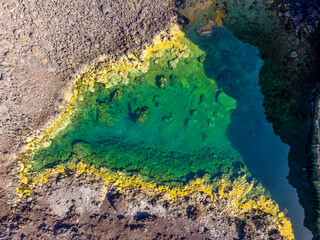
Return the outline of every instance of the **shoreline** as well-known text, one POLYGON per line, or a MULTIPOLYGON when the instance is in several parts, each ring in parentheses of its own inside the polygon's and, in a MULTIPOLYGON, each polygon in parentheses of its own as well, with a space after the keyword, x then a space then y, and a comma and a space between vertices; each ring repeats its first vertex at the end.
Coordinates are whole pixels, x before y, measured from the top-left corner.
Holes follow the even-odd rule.
MULTIPOLYGON (((174 188, 165 190, 168 187, 160 186, 157 188, 153 187, 157 192, 152 194, 162 196, 164 190, 164 197, 166 196, 165 192, 170 192, 170 194, 177 194, 178 197, 189 198, 193 193, 200 194, 200 192, 214 199, 226 198, 227 206, 223 207, 227 210, 225 214, 222 215, 223 221, 229 221, 228 219, 239 219, 231 221, 240 221, 242 227, 237 224, 227 227, 227 225, 221 225, 219 229, 207 227, 202 227, 207 229, 205 233, 212 237, 215 236, 219 239, 223 233, 228 240, 230 234, 230 239, 234 237, 237 230, 240 226, 242 233, 238 236, 254 234, 258 238, 264 239, 271 234, 276 239, 281 239, 280 235, 282 235, 288 239, 293 239, 291 224, 281 211, 280 213, 278 207, 272 200, 266 198, 262 195, 258 195, 257 198, 247 199, 246 196, 251 190, 254 192, 253 183, 246 183, 246 179, 239 182, 230 183, 224 187, 224 182, 218 184, 218 194, 212 195, 215 190, 209 185, 203 183, 197 187, 190 182, 191 186, 186 185, 187 193, 182 193, 186 190, 180 190, 174 188), (248 217, 259 219, 259 221, 268 221, 264 223, 263 229, 255 229, 252 225, 249 220, 244 220, 248 217), (227 192, 231 190, 230 196, 227 192)), ((49 170, 34 179, 30 180, 24 174, 28 174, 28 162, 24 163, 27 168, 21 171, 21 177, 22 185, 32 184, 34 182, 33 188, 29 190, 23 186, 18 193, 22 194, 22 199, 27 198, 19 203, 17 204, 28 204, 31 212, 36 211, 37 208, 29 205, 31 201, 35 207, 38 200, 39 200, 37 196, 44 196, 47 201, 51 201, 53 198, 48 196, 52 194, 49 189, 55 189, 54 185, 50 186, 47 182, 57 183, 65 175, 70 176, 65 180, 68 182, 70 181, 69 177, 73 176, 74 168, 57 166, 54 174, 53 172, 53 180, 51 175, 53 170, 49 170), (36 191, 40 188, 40 192, 36 191), (44 192, 41 191, 45 188, 44 192)), ((84 71, 84 77, 78 78, 79 83, 75 80, 74 85, 76 86, 75 90, 74 97, 69 100, 71 110, 66 109, 64 115, 71 114, 73 102, 78 96, 78 91, 81 92, 82 86, 89 89, 90 92, 91 81, 106 81, 103 73, 100 77, 97 71, 97 67, 89 67, 89 69, 94 69, 91 74, 95 74, 99 77, 92 77, 88 71, 84 71)), ((137 183, 129 178, 128 180, 118 180, 114 182, 107 183, 108 187, 103 188, 99 187, 103 193, 105 189, 110 187, 110 185, 114 186, 116 191, 120 187, 120 189, 128 189, 134 193, 150 187, 145 187, 153 183, 141 183, 146 185, 140 185, 139 181, 137 183), (117 182, 124 182, 125 188, 120 186, 117 188, 117 182), (130 183, 132 180, 132 185, 127 185, 126 182, 130 183)), ((92 168, 88 168, 80 162, 77 164, 77 168, 80 172, 80 175, 88 171, 94 173, 99 176, 106 179, 111 178, 107 175, 105 176, 92 168)), ((44 135, 44 139, 51 139, 55 134, 55 125, 60 125, 57 123, 51 126, 48 131, 48 136, 44 135), (50 131, 53 135, 50 137, 50 131)), ((147 61, 149 55, 153 52, 153 47, 150 47, 151 51, 146 50, 145 58, 147 61)), ((175 209, 179 206, 179 199, 178 203, 172 200, 172 208, 175 209)), ((72 208, 78 209, 82 207, 75 202, 73 202, 72 208)), ((160 49, 162 49, 162 45, 166 46, 166 42, 159 41, 160 49)), ((188 204, 186 207, 187 218, 188 218, 190 206, 188 204)), ((197 179, 194 183, 201 183, 202 179, 197 179)), ((202 221, 202 226, 208 224, 209 220, 204 222, 202 221)), ((208 204, 209 207, 218 205, 216 203, 208 204)), ((63 125, 64 118, 62 115, 60 122, 63 125)), ((206 213, 203 217, 207 218, 211 214, 206 213)), ((51 207, 51 211, 57 211, 55 207, 51 207)), ((63 216, 71 214, 73 212, 66 212, 63 216)), ((123 68, 123 64, 114 64, 123 68)), ((14 217, 8 221, 14 223, 14 217)), ((62 195, 59 199, 58 206, 62 199, 62 195)), ((39 139, 34 141, 41 141, 45 145, 47 144, 39 139)), ((217 213, 210 213, 217 217, 217 213)), ((164 38, 175 39, 169 36, 164 38)), ((55 213, 52 217, 56 220, 55 213)), ((85 195, 80 198, 85 198, 88 196, 85 195)), ((18 208, 16 214, 20 214, 18 208)), ((120 70, 125 71, 126 67, 120 70)), ((190 220, 194 221, 199 217, 190 220)), ((155 49, 157 49, 158 45, 155 45, 155 49)), ((121 75, 116 69, 117 74, 121 75)), ((65 183, 64 185, 69 185, 69 183, 65 183)), ((143 62, 139 65, 143 66, 143 62)), ((114 70, 111 66, 110 70, 114 70)), ((103 68, 101 72, 105 72, 103 68)), ((79 181, 78 184, 83 185, 79 181)), ((23 228, 23 224, 19 227, 23 228)), ((187 237, 191 237, 192 233, 187 237)), ((65 201, 68 203, 69 199, 65 201)), ((30 144, 32 145, 32 140, 30 144)), ((83 186, 85 189, 85 184, 83 186)))
MULTIPOLYGON (((4 154, 0 157, 3 158, 4 158, 5 161, 1 164, 5 167, 0 171, 3 171, 3 173, 1 173, 1 180, 3 177, 4 181, 5 182, 0 185, 0 190, 2 189, 4 190, 0 191, 1 197, 5 198, 3 199, 8 199, 9 202, 15 199, 13 188, 14 190, 17 185, 17 171, 18 171, 16 167, 17 167, 17 160, 12 160, 10 153, 9 155, 10 150, 6 150, 4 151, 8 153, 1 152, 4 154), (12 184, 11 180, 5 179, 8 175, 9 176, 13 179, 15 179, 12 184), (2 193, 5 192, 5 194, 2 193), (8 183, 7 185, 5 184, 8 183)), ((45 117, 43 120, 42 120, 44 124, 39 124, 38 127, 35 127, 31 128, 31 130, 26 130, 19 128, 15 130, 13 129, 12 131, 14 130, 14 131, 19 137, 19 139, 24 139, 19 141, 24 141, 26 140, 26 136, 30 137, 32 135, 30 134, 38 136, 42 134, 42 130, 41 131, 39 127, 41 125, 43 130, 47 128, 47 126, 56 121, 56 119, 60 119, 60 115, 59 115, 63 109, 65 109, 65 108, 61 106, 66 106, 68 105, 68 101, 66 99, 62 100, 57 98, 57 95, 55 95, 56 99, 55 98, 56 103, 58 99, 58 108, 54 107, 52 108, 52 105, 50 105, 50 108, 54 109, 54 114, 50 115, 53 117, 51 121, 48 122, 45 117), (35 132, 33 132, 33 128, 37 129, 37 131, 35 132), (58 111, 56 110, 59 109, 58 111)), ((173 13, 175 9, 172 5, 171 8, 169 10, 167 9, 164 11, 169 11, 172 16, 171 20, 167 22, 164 21, 163 23, 164 25, 168 26, 169 22, 176 21, 174 20, 178 17, 173 13)), ((69 80, 67 80, 68 83, 65 82, 65 80, 63 80, 63 85, 62 89, 65 89, 66 84, 70 84, 70 80, 72 78, 75 76, 68 70, 70 73, 71 74, 68 73, 64 79, 69 79, 69 80)), ((23 206, 28 208, 33 205, 36 197, 32 199, 27 200, 29 201, 27 205, 23 206)), ((243 229, 245 229, 246 224, 242 219, 240 222, 232 226, 234 227, 235 225, 237 229, 238 225, 244 227, 243 229)), ((146 218, 148 220, 144 220, 148 222, 151 221, 158 221, 154 219, 156 218, 149 217, 149 215, 142 217, 143 220, 146 216, 146 218)), ((0 206, 3 209, 9 209, 13 206, 11 206, 1 203, 0 206)), ((117 189, 113 189, 113 187, 111 186, 106 187, 109 188, 107 189, 112 188, 112 191, 110 192, 116 191, 116 193, 111 193, 117 195, 117 189)), ((59 175, 58 173, 56 180, 60 181, 58 180, 61 178, 65 178, 61 174, 59 175)), ((44 60, 44 59, 40 59, 44 61, 40 63, 45 66, 49 63, 44 60)), ((73 214, 72 220, 73 222, 76 218, 74 217, 78 214, 73 215, 75 214, 71 211, 71 215, 73 214)), ((58 225, 63 222, 64 220, 61 222, 59 222, 61 221, 56 219, 54 220, 58 225)), ((207 227, 206 227, 202 229, 203 235, 205 235, 207 231, 208 230, 204 230, 205 228, 207 229, 207 227)), ((121 57, 121 54, 117 54, 113 56, 115 57, 113 58, 119 58, 120 55, 121 57)), ((111 203, 109 203, 111 207, 110 209, 114 209, 114 206, 111 206, 112 205, 112 201, 108 200, 111 203)), ((3 75, 1 72, 1 78, 5 79, 7 75, 3 75)), ((283 137, 283 135, 280 130, 279 132, 277 129, 279 135, 283 137)), ((276 240, 279 235, 276 234, 278 233, 274 233, 275 238, 276 240)), ((55 230, 48 228, 49 229, 45 230, 51 232, 55 230)), ((231 18, 228 18, 228 13, 227 16, 226 21, 229 20, 231 21, 231 18)), ((149 40, 150 42, 150 39, 148 39, 144 41, 146 42, 144 43, 148 43, 149 40)), ((36 213, 32 212, 34 210, 31 210, 30 215, 34 214, 36 213)), ((290 54, 293 56, 293 60, 295 58, 297 58, 292 55, 293 50, 290 54)), ((224 16, 222 20, 221 19, 217 19, 220 21, 224 20, 225 16, 224 16)), ((0 113, 2 113, 3 109, 0 108, 0 113)), ((127 53, 129 51, 124 50, 123 52, 127 53)), ((188 209, 189 206, 185 205, 186 209, 188 209)), ((3 215, 4 215, 5 218, 5 214, 7 210, 5 210, 3 215)), ((49 213, 51 219, 52 217, 51 212, 50 214, 49 213)), ((190 220, 188 216, 186 215, 186 218, 190 220)), ((12 222, 16 221, 13 219, 11 219, 12 222)), ((134 191, 130 193, 131 194, 135 193, 134 192, 134 191)), ((188 210, 186 210, 186 214, 188 213, 188 210)), ((278 127, 274 125, 275 129, 276 128, 278 127)), ((176 233, 178 234, 177 236, 182 233, 176 233)), ((209 22, 209 25, 213 23, 209 22)), ((298 59, 300 57, 300 53, 299 52, 299 56, 298 59)), ((141 190, 137 190, 138 193, 141 190)), ((134 217, 133 215, 131 216, 130 214, 130 217, 134 217)), ((61 97, 61 93, 58 94, 60 94, 59 96, 61 97)), ((166 29, 166 27, 162 27, 165 29, 166 29)), ((72 233, 70 232, 71 227, 69 230, 70 230, 69 233, 72 233)), ((158 29, 155 32, 160 30, 158 29)), ((196 210, 192 210, 191 212, 194 211, 196 210)), ((74 227, 74 221, 72 224, 73 224, 74 227)), ((87 62, 86 60, 83 62, 87 62)), ((319 137, 319 133, 317 136, 319 137)), ((86 181, 88 180, 84 180, 82 181, 86 181)), ((107 214, 111 214, 110 212, 107 214)), ((15 213, 18 214, 19 217, 19 213, 15 213)), ((319 154, 319 150, 318 153, 316 154, 319 154)), ((40 191, 39 194, 41 195, 40 191)), ((206 30, 206 28, 203 29, 206 30)), ((15 144, 19 142, 17 141, 17 142, 15 144)), ((19 144, 18 144, 18 145, 22 146, 19 144)), ((15 150, 16 152, 17 150, 17 149, 15 150)), ((18 151, 19 153, 20 151, 20 150, 18 151)), ((13 150, 12 154, 14 152, 13 150)), ((54 181, 52 180, 51 180, 52 182, 54 181)), ((48 188, 47 191, 49 191, 48 188)), ((124 218, 127 219, 127 217, 124 218)), ((82 63, 79 65, 80 66, 82 63)), ((68 92, 70 89, 67 91, 68 92)), ((109 210, 112 211, 114 210, 109 210)))

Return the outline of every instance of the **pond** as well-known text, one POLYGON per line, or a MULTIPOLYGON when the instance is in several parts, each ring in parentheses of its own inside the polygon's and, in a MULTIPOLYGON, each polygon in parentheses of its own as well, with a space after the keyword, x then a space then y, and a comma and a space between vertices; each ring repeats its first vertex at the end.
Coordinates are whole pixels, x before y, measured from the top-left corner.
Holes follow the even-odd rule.
POLYGON ((176 185, 188 183, 192 179, 206 176, 210 178, 223 177, 231 180, 244 175, 258 180, 268 190, 279 205, 291 218, 297 239, 311 239, 311 234, 303 225, 304 214, 295 191, 286 178, 289 171, 287 160, 289 146, 281 142, 280 138, 273 133, 272 125, 268 123, 264 114, 263 99, 259 84, 259 72, 263 64, 258 49, 235 38, 231 32, 224 28, 214 28, 211 37, 200 37, 193 26, 186 30, 186 36, 179 37, 180 45, 169 47, 158 52, 149 58, 149 67, 145 73, 132 68, 128 73, 128 84, 120 84, 107 88, 104 83, 95 82, 91 89, 83 92, 68 125, 56 135, 49 146, 38 149, 33 156, 32 171, 39 171, 65 162, 81 160, 98 168, 105 167, 111 169, 140 174, 145 180, 150 180, 163 184, 176 185))

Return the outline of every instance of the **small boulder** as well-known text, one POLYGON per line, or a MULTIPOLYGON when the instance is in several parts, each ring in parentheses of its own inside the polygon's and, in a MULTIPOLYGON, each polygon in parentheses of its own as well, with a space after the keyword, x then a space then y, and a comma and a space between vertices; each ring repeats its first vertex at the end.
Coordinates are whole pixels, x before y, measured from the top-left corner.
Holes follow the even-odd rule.
POLYGON ((156 81, 156 85, 160 88, 164 89, 166 87, 167 81, 166 77, 162 76, 157 76, 156 81))
POLYGON ((176 66, 178 64, 179 60, 180 59, 176 58, 168 61, 168 66, 170 70, 173 70, 176 66))
POLYGON ((119 89, 114 90, 111 94, 111 100, 112 102, 116 101, 120 101, 122 97, 122 91, 119 89))
POLYGON ((138 108, 135 110, 133 116, 134 114, 134 119, 136 123, 144 123, 148 116, 148 107, 144 106, 146 107, 138 108))

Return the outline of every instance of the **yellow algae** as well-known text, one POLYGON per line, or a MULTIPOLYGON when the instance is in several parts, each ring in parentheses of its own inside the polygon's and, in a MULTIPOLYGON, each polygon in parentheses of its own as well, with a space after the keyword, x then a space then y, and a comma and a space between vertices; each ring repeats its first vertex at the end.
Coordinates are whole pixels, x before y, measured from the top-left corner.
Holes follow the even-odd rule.
MULTIPOLYGON (((279 213, 279 206, 272 201, 264 196, 256 196, 252 198, 251 196, 255 189, 254 182, 248 183, 245 177, 238 179, 233 182, 227 180, 221 179, 216 183, 210 183, 204 178, 199 178, 192 180, 184 186, 170 187, 166 185, 159 185, 154 182, 142 180, 142 177, 136 175, 128 176, 124 173, 119 171, 115 172, 109 171, 103 168, 99 170, 82 162, 74 163, 69 163, 66 165, 57 165, 53 170, 46 169, 43 173, 34 174, 28 173, 31 165, 27 156, 31 156, 34 150, 40 147, 49 146, 53 137, 62 129, 70 123, 70 117, 72 113, 76 109, 75 105, 79 98, 81 91, 87 89, 90 91, 95 91, 93 87, 95 82, 105 83, 106 87, 111 87, 120 83, 126 84, 128 72, 133 69, 137 69, 144 73, 149 69, 149 64, 148 60, 153 56, 162 56, 164 50, 171 49, 178 58, 188 58, 190 51, 187 46, 179 38, 185 35, 179 28, 175 27, 170 31, 172 32, 170 40, 162 41, 160 35, 156 37, 152 45, 148 46, 141 52, 133 52, 122 56, 116 61, 110 61, 98 70, 97 66, 91 66, 78 76, 74 84, 74 93, 69 99, 69 106, 61 115, 60 119, 53 124, 45 131, 41 137, 32 139, 29 143, 25 158, 22 161, 23 169, 20 173, 21 181, 21 185, 17 192, 22 195, 30 193, 35 185, 47 183, 51 174, 65 174, 67 168, 73 171, 77 171, 81 174, 88 173, 101 177, 108 185, 114 184, 121 189, 132 188, 138 188, 155 191, 159 193, 167 193, 168 197, 173 198, 181 197, 189 195, 197 191, 205 193, 213 198, 220 197, 232 199, 234 210, 237 214, 247 213, 255 209, 276 216, 276 223, 282 235, 289 239, 294 239, 290 222, 283 213, 279 213)), ((218 26, 222 26, 225 15, 222 11, 217 11, 217 16, 215 21, 218 26)))
POLYGON ((273 201, 269 199, 265 199, 267 198, 264 196, 259 196, 258 198, 254 200, 250 199, 246 199, 245 202, 242 203, 238 201, 238 198, 235 202, 235 203, 239 209, 246 211, 244 212, 249 212, 253 210, 253 209, 260 210, 265 211, 263 212, 269 213, 274 216, 279 212, 279 209, 277 205, 275 205, 273 201))
POLYGON ((38 184, 46 184, 51 174, 56 173, 60 173, 64 174, 66 169, 73 171, 78 171, 78 173, 82 174, 86 173, 95 175, 101 178, 109 185, 116 185, 120 190, 130 188, 148 190, 152 190, 160 194, 163 193, 168 193, 168 197, 172 199, 190 195, 195 192, 202 192, 215 199, 220 197, 224 198, 231 199, 233 203, 233 215, 249 213, 253 210, 258 210, 264 213, 272 215, 276 217, 275 223, 282 236, 286 239, 294 240, 294 237, 290 220, 286 217, 284 213, 280 211, 278 205, 272 200, 262 195, 251 197, 253 198, 248 197, 248 194, 255 191, 254 182, 249 183, 245 176, 239 178, 232 182, 228 180, 222 179, 217 180, 219 183, 208 183, 205 177, 192 180, 184 186, 170 187, 166 185, 160 185, 150 181, 143 181, 140 176, 135 175, 131 176, 126 176, 125 172, 117 171, 118 172, 109 171, 103 168, 97 169, 93 166, 89 166, 82 162, 78 162, 77 164, 71 163, 64 165, 59 165, 49 171, 49 169, 33 178, 29 175, 22 175, 21 186, 18 190, 18 193, 23 194, 29 194, 34 186, 38 184))
POLYGON ((282 212, 278 214, 278 218, 276 219, 276 223, 278 228, 280 232, 283 237, 290 240, 294 240, 295 239, 294 236, 292 229, 292 225, 289 219, 285 217, 283 213, 282 212), (279 217, 280 214, 283 217, 279 217))
POLYGON ((21 183, 25 185, 27 185, 29 181, 28 177, 22 172, 19 173, 21 179, 21 183))
POLYGON ((72 87, 73 91, 72 95, 69 91, 65 93, 68 106, 66 110, 62 112, 59 118, 44 131, 41 136, 28 139, 27 144, 27 149, 22 160, 21 161, 24 169, 28 169, 32 166, 29 163, 30 156, 38 149, 50 146, 52 139, 61 131, 70 124, 70 121, 72 114, 76 109, 76 105, 77 101, 81 101, 81 92, 86 89, 90 91, 94 91, 93 86, 95 82, 101 82, 106 84, 106 87, 111 87, 120 83, 125 84, 129 83, 127 77, 129 70, 133 70, 138 69, 142 72, 147 72, 149 65, 149 58, 156 54, 161 56, 163 51, 167 49, 176 49, 176 55, 180 58, 184 58, 188 57, 189 53, 185 44, 180 41, 179 38, 185 36, 178 25, 173 25, 170 31, 170 40, 163 41, 161 36, 169 34, 160 33, 150 46, 146 46, 144 50, 139 54, 137 50, 127 56, 123 54, 118 60, 110 60, 105 56, 101 56, 97 61, 107 61, 99 67, 95 64, 88 67, 76 77, 72 87), (135 56, 137 55, 145 60, 142 60, 135 56), (128 56, 132 56, 131 60, 128 56))
POLYGON ((289 219, 287 218, 285 218, 280 220, 281 222, 278 221, 278 227, 280 232, 282 236, 291 240, 295 239, 294 236, 292 229, 292 225, 289 219))
POLYGON ((38 175, 33 181, 34 184, 44 184, 48 182, 48 179, 51 173, 51 170, 50 169, 46 169, 46 170, 38 175))
POLYGON ((61 165, 57 165, 54 169, 58 174, 62 174, 65 175, 65 167, 64 167, 61 165))

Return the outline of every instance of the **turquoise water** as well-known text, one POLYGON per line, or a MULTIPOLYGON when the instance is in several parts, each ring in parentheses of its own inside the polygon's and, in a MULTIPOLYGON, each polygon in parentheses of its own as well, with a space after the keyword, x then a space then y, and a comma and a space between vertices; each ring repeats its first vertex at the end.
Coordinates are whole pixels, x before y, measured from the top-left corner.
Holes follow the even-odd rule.
MULTIPOLYGON (((231 113, 231 123, 228 129, 227 135, 233 146, 241 155, 246 165, 254 177, 262 182, 263 186, 269 190, 273 197, 282 209, 287 212, 292 221, 296 239, 312 239, 311 232, 303 226, 304 216, 304 212, 302 207, 299 203, 298 197, 296 191, 288 182, 287 177, 289 173, 288 160, 289 146, 281 141, 279 137, 275 135, 271 123, 268 122, 264 113, 263 100, 263 96, 260 91, 259 80, 258 76, 259 68, 255 68, 257 49, 247 45, 245 50, 244 44, 239 41, 234 40, 232 33, 224 29, 214 29, 212 36, 210 38, 200 37, 194 33, 193 29, 188 30, 190 39, 201 47, 207 54, 204 64, 205 71, 208 77, 215 79, 219 87, 228 95, 234 98, 237 102, 237 109, 231 113)), ((263 62, 259 61, 258 65, 260 68, 263 62)))

